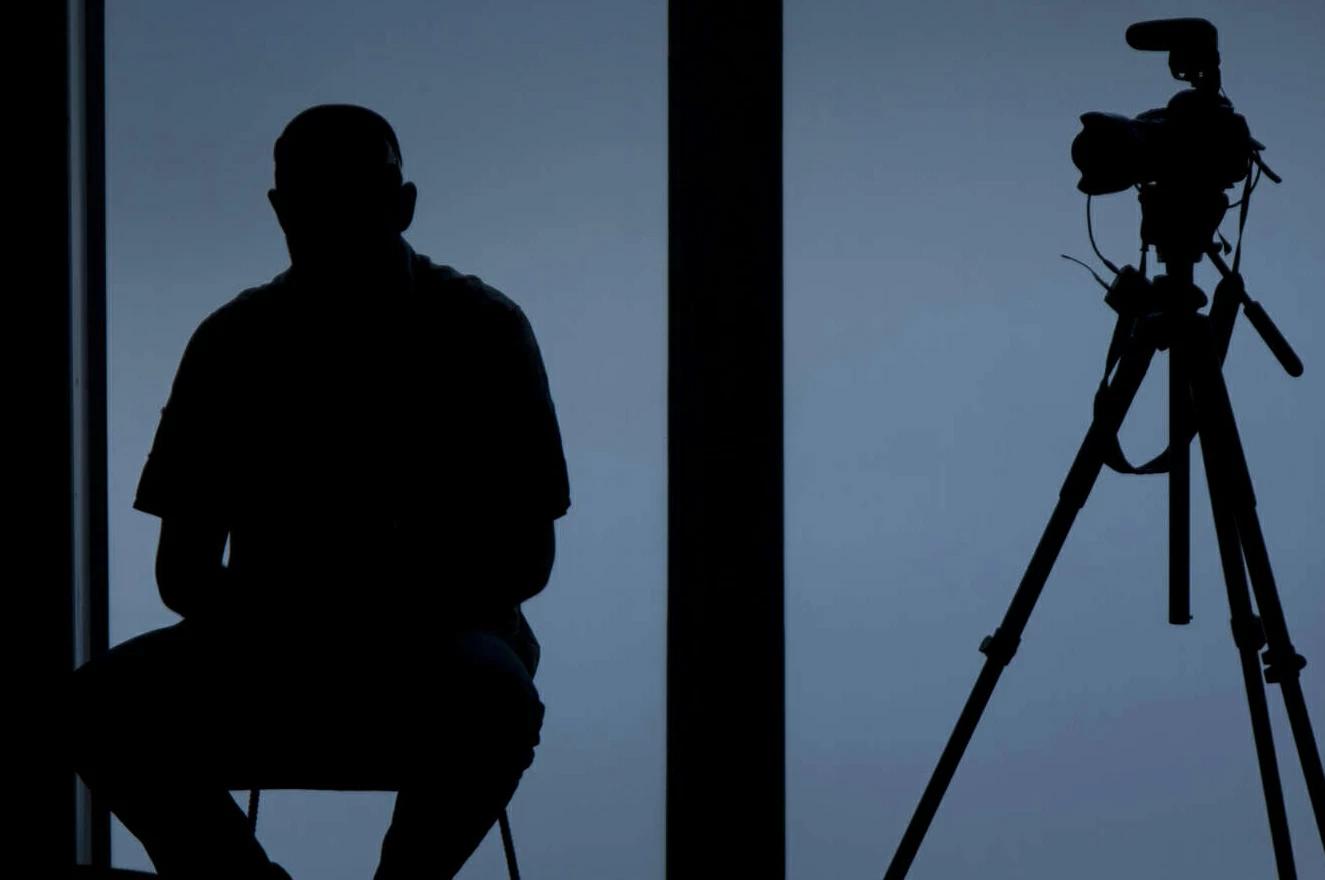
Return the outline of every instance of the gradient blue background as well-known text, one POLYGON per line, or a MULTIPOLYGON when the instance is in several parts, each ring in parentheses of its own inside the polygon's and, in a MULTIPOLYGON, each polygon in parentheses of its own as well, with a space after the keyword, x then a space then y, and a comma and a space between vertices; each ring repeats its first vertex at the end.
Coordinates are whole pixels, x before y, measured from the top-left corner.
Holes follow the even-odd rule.
MULTIPOLYGON (((1322 479, 1325 261, 1318 245, 1325 207, 1325 10, 1318 4, 879 3, 793 0, 785 5, 788 875, 793 878, 877 876, 887 862, 983 657, 974 649, 1001 617, 1086 427, 1112 319, 1092 281, 1058 253, 1090 254, 1068 146, 1086 109, 1136 114, 1176 92, 1162 57, 1126 48, 1125 25, 1144 18, 1202 14, 1220 27, 1226 89, 1286 183, 1257 190, 1247 237, 1246 277, 1308 365, 1303 379, 1289 380, 1242 321, 1226 367, 1294 640, 1313 662, 1303 679, 1316 725, 1325 726, 1322 479)), ((293 113, 322 100, 367 103, 392 120, 421 198, 410 240, 418 250, 496 284, 525 307, 542 343, 565 437, 575 507, 559 525, 559 559, 549 589, 526 607, 546 647, 539 682, 550 708, 542 747, 511 808, 526 877, 661 878, 663 873, 665 526, 666 7, 662 1, 109 4, 107 20, 111 408, 112 642, 172 621, 151 581, 157 522, 130 509, 131 495, 187 334, 216 305, 285 268, 284 244, 266 201, 272 141, 293 113)), ((915 877, 1265 877, 1274 871, 1240 682, 1201 478, 1193 482, 1193 625, 1166 625, 1164 480, 1104 476, 1082 515, 911 874, 915 877)), ((259 835, 296 878, 369 877, 391 805, 387 794, 269 792, 259 835)), ((1270 695, 1302 877, 1325 872, 1277 692, 1270 695)), ((1117 263, 1135 261, 1137 204, 1124 193, 1095 201, 1099 244, 1117 263)), ((1163 445, 1163 358, 1122 433, 1138 458, 1163 445)), ((462 877, 503 877, 498 844, 490 837, 462 877)), ((122 830, 115 838, 117 865, 146 866, 143 851, 122 830)))
MULTIPOLYGON (((1325 728, 1325 567, 1322 456, 1325 436, 1325 259, 1319 242, 1325 216, 1325 6, 1319 3, 877 3, 819 0, 786 4, 786 299, 789 877, 879 877, 893 850, 984 659, 976 646, 1000 622, 1086 429, 1113 319, 1092 279, 1057 255, 1091 256, 1069 146, 1085 110, 1135 113, 1164 104, 1179 87, 1161 54, 1130 50, 1122 35, 1133 20, 1200 14, 1219 27, 1225 88, 1285 183, 1263 182, 1253 199, 1243 264, 1249 286, 1298 349, 1308 372, 1289 380, 1244 320, 1239 323, 1225 369, 1257 487, 1263 526, 1296 643, 1312 660, 1303 682, 1316 726, 1325 728)), ((1251 878, 1275 874, 1239 668, 1233 651, 1203 477, 1193 478, 1193 624, 1183 629, 1167 625, 1166 480, 1104 474, 1078 521, 912 870, 914 878, 1251 878)), ((1301 876, 1325 877, 1325 865, 1277 691, 1269 693, 1301 876)), ((1133 458, 1146 458, 1164 445, 1167 358, 1161 355, 1121 435, 1133 458)), ((1138 204, 1128 192, 1094 201, 1098 244, 1117 264, 1137 261, 1138 204)), ((1202 264, 1197 280, 1211 290, 1213 270, 1202 264)))
MULTIPOLYGON (((271 183, 271 144, 292 115, 316 102, 347 101, 371 106, 391 120, 400 138, 406 173, 421 190, 416 219, 407 237, 420 252, 484 278, 522 304, 541 343, 564 437, 574 507, 557 526, 559 551, 551 583, 525 608, 546 649, 537 680, 548 708, 538 755, 510 809, 527 876, 660 877, 662 861, 665 551, 665 9, 661 4, 613 1, 542 6, 532 3, 108 3, 108 169, 111 380, 112 642, 175 619, 157 600, 151 569, 158 521, 130 509, 132 494, 184 343, 199 320, 244 287, 267 280, 288 265, 284 241, 264 194, 271 183)), ((273 792, 264 795, 259 836, 296 878, 370 878, 393 795, 273 792)), ((505 876, 495 832, 461 876, 505 876)), ((117 864, 147 864, 135 841, 122 832, 114 839, 117 864)))

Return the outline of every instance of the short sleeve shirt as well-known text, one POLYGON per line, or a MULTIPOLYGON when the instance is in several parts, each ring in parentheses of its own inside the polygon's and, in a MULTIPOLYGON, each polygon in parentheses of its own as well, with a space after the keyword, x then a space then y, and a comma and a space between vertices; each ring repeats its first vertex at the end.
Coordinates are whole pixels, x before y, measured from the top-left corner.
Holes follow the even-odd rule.
POLYGON ((553 520, 570 507, 568 477, 559 428, 540 349, 524 311, 498 290, 409 250, 407 282, 380 297, 367 290, 336 293, 308 289, 289 271, 232 299, 201 322, 185 349, 136 492, 134 508, 159 516, 186 515, 224 526, 230 534, 230 567, 266 592, 283 589, 295 605, 305 607, 337 583, 380 581, 385 577, 423 578, 436 553, 420 523, 433 523, 441 535, 450 521, 502 524, 512 518, 553 520))

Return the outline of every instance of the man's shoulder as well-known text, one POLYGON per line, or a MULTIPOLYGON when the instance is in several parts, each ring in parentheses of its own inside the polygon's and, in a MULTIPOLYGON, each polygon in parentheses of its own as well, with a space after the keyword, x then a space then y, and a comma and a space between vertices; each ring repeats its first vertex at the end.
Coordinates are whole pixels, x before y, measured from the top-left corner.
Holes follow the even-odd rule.
POLYGON ((258 322, 277 308, 286 304, 289 297, 289 269, 267 282, 244 289, 216 308, 203 319, 198 328, 198 334, 212 337, 223 336, 242 331, 245 326, 258 322))
POLYGON ((242 321, 279 306, 285 304, 290 297, 290 270, 286 269, 267 282, 244 289, 218 308, 212 315, 220 315, 222 320, 242 321))
POLYGON ((448 265, 435 263, 426 256, 415 253, 413 270, 416 291, 427 303, 493 317, 497 319, 514 317, 522 313, 520 306, 500 290, 485 282, 477 275, 463 273, 448 265))

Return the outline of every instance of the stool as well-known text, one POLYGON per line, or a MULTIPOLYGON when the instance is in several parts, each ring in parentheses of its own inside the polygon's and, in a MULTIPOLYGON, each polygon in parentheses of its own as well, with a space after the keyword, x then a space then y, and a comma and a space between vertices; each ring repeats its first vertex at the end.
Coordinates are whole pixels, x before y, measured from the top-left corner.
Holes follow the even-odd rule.
MULTIPOLYGON (((500 832, 510 880, 520 880, 520 876, 513 843, 513 839, 507 810, 503 809, 499 819, 500 832)), ((250 790, 248 810, 248 818, 251 830, 256 833, 260 794, 260 789, 255 788, 250 790)))

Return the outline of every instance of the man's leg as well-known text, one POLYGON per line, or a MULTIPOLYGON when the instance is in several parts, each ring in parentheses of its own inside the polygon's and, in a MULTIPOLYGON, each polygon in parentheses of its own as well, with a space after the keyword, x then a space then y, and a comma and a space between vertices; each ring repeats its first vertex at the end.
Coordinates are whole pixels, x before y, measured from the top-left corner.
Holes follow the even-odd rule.
POLYGON ((406 780, 397 795, 392 821, 385 837, 375 880, 412 880, 416 878, 449 878, 458 872, 499 817, 532 760, 543 717, 543 706, 523 665, 505 642, 486 633, 468 633, 458 638, 443 655, 442 685, 433 726, 412 739, 420 759, 414 780, 406 780))
POLYGON ((73 763, 79 774, 142 843, 162 877, 239 879, 281 877, 251 832, 245 816, 227 790, 218 770, 246 746, 216 720, 243 713, 240 669, 222 670, 216 645, 194 625, 184 622, 131 639, 75 671, 69 709, 73 717, 73 763))

